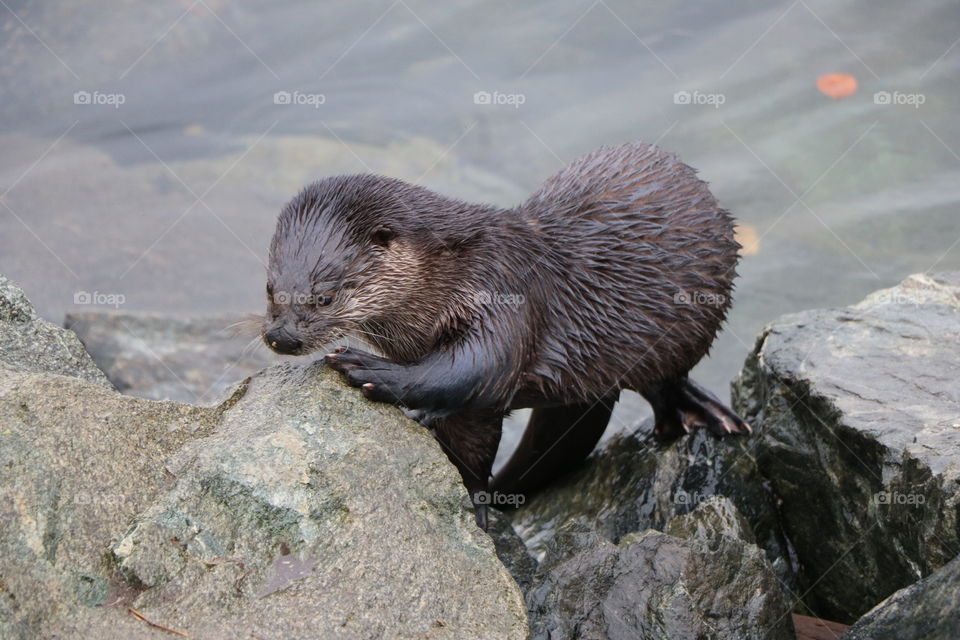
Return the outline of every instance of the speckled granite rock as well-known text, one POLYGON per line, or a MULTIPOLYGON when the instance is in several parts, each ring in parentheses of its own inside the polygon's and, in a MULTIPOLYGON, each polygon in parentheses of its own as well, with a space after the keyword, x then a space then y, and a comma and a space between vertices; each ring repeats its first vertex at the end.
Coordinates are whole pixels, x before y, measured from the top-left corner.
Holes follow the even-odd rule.
POLYGON ((74 333, 42 320, 20 288, 4 276, 0 275, 0 366, 20 372, 36 372, 57 373, 76 377, 108 387, 112 387, 102 371, 98 368, 74 333))
POLYGON ((164 460, 188 440, 209 432, 218 421, 219 411, 171 403, 156 403, 120 395, 97 369, 73 333, 41 321, 21 292, 0 276, 0 360, 0 516, 0 638, 39 638, 53 618, 104 602, 112 592, 125 589, 105 559, 112 539, 119 538, 137 512, 147 507, 169 479, 164 460))
POLYGON ((427 431, 392 407, 371 404, 340 382, 336 374, 317 363, 306 367, 278 365, 251 379, 246 395, 231 408, 214 434, 186 445, 169 463, 177 483, 148 509, 112 550, 121 572, 131 582, 148 588, 134 603, 145 615, 203 638, 212 634, 239 635, 251 629, 262 637, 309 638, 420 637, 525 638, 526 616, 519 589, 496 555, 490 538, 476 527, 462 482, 427 431))
POLYGON ((0 333, 31 336, 0 367, 0 584, 0 638, 171 637, 162 627, 201 637, 359 638, 526 638, 527 618, 520 590, 494 552, 493 542, 477 527, 461 480, 430 434, 395 408, 371 404, 318 365, 273 367, 238 387, 214 409, 119 395, 94 368, 71 333, 39 325, 21 293, 5 294, 0 333))

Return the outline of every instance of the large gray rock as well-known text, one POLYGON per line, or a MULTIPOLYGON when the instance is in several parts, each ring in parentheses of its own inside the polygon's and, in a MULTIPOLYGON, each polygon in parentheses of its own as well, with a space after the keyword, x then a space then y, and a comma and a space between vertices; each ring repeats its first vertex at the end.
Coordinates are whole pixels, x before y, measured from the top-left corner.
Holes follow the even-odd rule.
MULTIPOLYGON (((496 556, 491 540, 477 528, 460 478, 429 433, 394 408, 371 404, 319 366, 273 368, 239 386, 215 409, 122 396, 81 366, 72 367, 79 377, 36 372, 23 352, 24 365, 11 357, 0 370, 0 607, 0 638, 170 637, 168 629, 203 638, 263 637, 306 638, 524 638, 527 634, 526 610, 518 587, 496 556)), ((37 339, 38 354, 46 354, 45 369, 64 372, 83 358, 37 339)), ((15 319, 0 318, 0 334, 20 334, 22 319, 36 316, 19 300, 15 319)), ((63 331, 46 334, 54 341, 65 340, 63 331)))
POLYGON ((78 377, 111 388, 110 383, 88 354, 74 333, 40 319, 35 310, 20 288, 4 276, 0 275, 0 367, 21 372, 48 372, 78 377))
POLYGON ((843 640, 955 640, 960 637, 960 555, 946 565, 928 577, 895 593, 871 610, 842 636, 843 640))
POLYGON ((367 402, 354 390, 342 386, 336 375, 318 363, 307 367, 280 365, 251 380, 246 395, 228 411, 216 433, 186 445, 169 464, 177 483, 148 509, 112 550, 120 571, 130 582, 148 588, 133 604, 145 616, 202 638, 212 635, 238 636, 253 631, 257 636, 295 638, 420 637, 525 638, 526 615, 519 589, 495 553, 491 539, 476 527, 461 479, 427 431, 394 408, 367 402))
POLYGON ((128 527, 134 514, 146 508, 170 479, 164 461, 188 440, 210 432, 219 419, 219 411, 171 403, 155 403, 118 394, 95 367, 71 332, 41 322, 21 294, 5 295, 1 299, 6 310, 17 309, 16 316, 6 313, 0 322, 6 367, 0 367, 0 542, 0 638, 40 638, 53 619, 79 609, 98 605, 123 586, 105 560, 111 542, 128 527), (12 358, 8 340, 21 340, 12 358))
POLYGON ((64 323, 65 327, 75 332, 96 363, 120 392, 157 400, 165 399, 206 405, 220 402, 231 386, 262 369, 278 362, 280 358, 268 350, 257 336, 240 337, 231 327, 238 323, 238 318, 231 316, 185 317, 105 311, 68 312, 64 323))
POLYGON ((678 517, 671 531, 683 538, 652 530, 626 535, 616 545, 573 524, 574 536, 593 542, 572 556, 555 561, 548 555, 538 577, 538 584, 528 595, 534 638, 555 640, 607 638, 617 640, 691 638, 722 640, 729 638, 787 640, 793 638, 789 604, 785 602, 776 577, 762 550, 739 537, 745 525, 730 502, 721 499, 705 502, 692 513, 678 517))
POLYGON ((111 541, 121 535, 137 512, 147 508, 170 478, 163 461, 188 439, 210 431, 216 420, 216 411, 168 403, 157 403, 123 396, 94 383, 59 375, 0 373, 0 532, 0 638, 37 638, 60 614, 105 603, 111 592, 123 587, 106 559, 111 541))
POLYGON ((802 312, 787 316, 765 328, 735 384, 736 408, 756 429, 751 443, 761 472, 778 496, 783 527, 795 548, 800 568, 800 591, 808 605, 821 616, 850 623, 888 595, 943 566, 960 552, 960 305, 960 275, 912 276, 895 288, 878 292, 853 308, 802 312))

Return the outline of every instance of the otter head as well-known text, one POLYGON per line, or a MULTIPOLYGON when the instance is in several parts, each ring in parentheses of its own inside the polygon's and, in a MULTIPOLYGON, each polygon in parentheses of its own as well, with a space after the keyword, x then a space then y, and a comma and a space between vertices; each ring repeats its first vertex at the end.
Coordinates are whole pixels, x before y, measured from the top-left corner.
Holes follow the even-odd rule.
POLYGON ((412 231, 406 223, 404 211, 375 176, 348 176, 322 180, 307 187, 283 208, 271 243, 266 287, 267 311, 262 328, 262 337, 270 348, 281 354, 305 355, 349 334, 371 334, 370 325, 385 315, 393 313, 411 303, 418 287, 421 262, 412 231))

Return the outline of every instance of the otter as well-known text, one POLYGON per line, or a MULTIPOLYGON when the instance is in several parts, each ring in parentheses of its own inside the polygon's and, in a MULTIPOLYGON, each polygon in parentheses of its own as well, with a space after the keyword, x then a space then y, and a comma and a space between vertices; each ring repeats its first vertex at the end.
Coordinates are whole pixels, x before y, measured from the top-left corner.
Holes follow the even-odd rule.
POLYGON ((526 202, 513 208, 469 204, 402 181, 375 175, 336 176, 308 185, 282 209, 270 247, 263 340, 281 354, 304 355, 353 334, 373 346, 380 354, 340 346, 324 360, 371 400, 403 406, 431 430, 461 475, 475 505, 478 524, 485 528, 490 495, 532 492, 584 459, 599 441, 621 390, 638 391, 654 408, 654 437, 665 442, 702 427, 719 436, 748 433, 751 428, 715 396, 689 378, 688 373, 707 353, 729 309, 740 245, 734 240, 734 222, 691 168, 656 146, 637 142, 600 149, 578 159, 545 182, 526 202), (503 468, 490 479, 504 417, 511 409, 534 408, 518 449, 503 468))

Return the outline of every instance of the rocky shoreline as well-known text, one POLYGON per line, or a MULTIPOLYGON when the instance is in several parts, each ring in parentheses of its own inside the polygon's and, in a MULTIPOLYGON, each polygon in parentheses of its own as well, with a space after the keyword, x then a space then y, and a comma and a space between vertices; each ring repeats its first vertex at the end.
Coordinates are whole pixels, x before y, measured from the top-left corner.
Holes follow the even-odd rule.
POLYGON ((91 312, 69 316, 66 330, 41 320, 17 286, 0 276, 0 501, 5 524, 0 535, 0 636, 7 638, 127 637, 278 638, 795 638, 817 617, 837 622, 821 637, 863 638, 960 638, 960 304, 960 274, 916 275, 849 308, 802 312, 767 325, 733 385, 734 405, 754 427, 753 437, 719 441, 702 432, 665 446, 651 441, 648 424, 613 439, 582 466, 514 512, 496 515, 489 536, 476 528, 460 478, 429 434, 394 408, 371 404, 317 363, 279 364, 221 333, 225 319, 171 319, 91 312))

